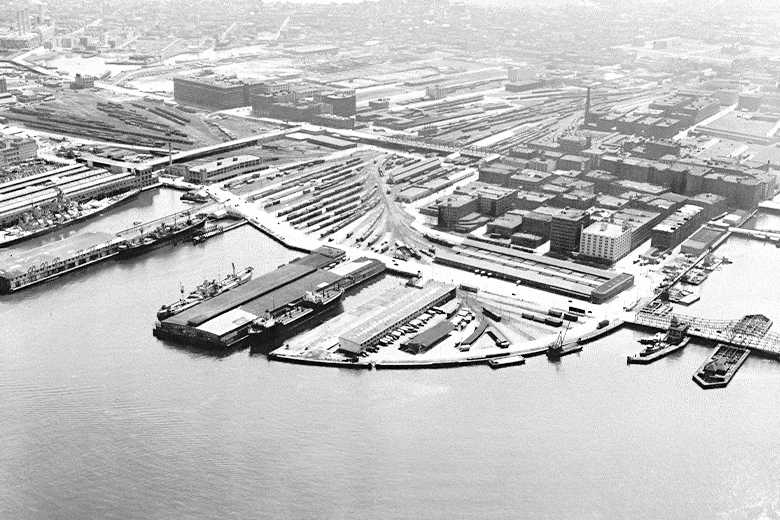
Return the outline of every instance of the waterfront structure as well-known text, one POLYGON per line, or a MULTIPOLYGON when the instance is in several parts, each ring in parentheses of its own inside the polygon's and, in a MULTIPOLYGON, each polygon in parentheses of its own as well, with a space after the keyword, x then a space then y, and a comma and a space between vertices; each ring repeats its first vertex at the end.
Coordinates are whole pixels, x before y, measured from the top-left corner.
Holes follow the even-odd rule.
POLYGON ((603 221, 594 223, 582 230, 579 253, 585 256, 603 259, 614 262, 628 255, 631 250, 631 229, 629 225, 620 225, 603 221))
POLYGON ((448 320, 443 320, 432 327, 416 335, 404 343, 400 348, 402 350, 412 354, 422 354, 427 352, 439 343, 448 337, 455 328, 452 322, 448 320))
POLYGON ((456 247, 451 251, 441 249, 436 252, 435 262, 470 271, 484 271, 498 278, 560 294, 597 303, 605 302, 633 285, 634 277, 628 274, 585 266, 569 261, 528 253, 512 248, 467 238, 462 245, 456 247))
POLYGON ((250 105, 252 96, 263 92, 264 84, 260 82, 247 81, 234 78, 228 78, 220 76, 206 76, 188 77, 178 76, 173 78, 174 86, 174 99, 180 103, 220 110, 236 108, 250 105))
POLYGON ((0 137, 0 168, 8 167, 30 159, 34 159, 37 155, 38 147, 37 143, 34 139, 26 138, 18 138, 0 137))
MULTIPOLYGON (((341 292, 385 271, 384 263, 365 258, 343 263, 345 252, 334 248, 322 247, 309 254, 282 266, 226 293, 217 296, 160 322, 155 326, 154 333, 156 337, 218 350, 233 347, 246 339, 254 322, 270 323, 277 318, 281 321, 294 315, 308 294, 315 289, 318 293, 341 292)), ((292 321, 288 330, 275 330, 274 339, 280 341, 295 327, 301 325, 292 321)), ((318 315, 309 313, 306 320, 318 315)))
POLYGON ((456 293, 454 286, 429 281, 425 286, 385 309, 380 309, 381 314, 372 313, 366 316, 350 329, 339 337, 339 350, 352 354, 358 354, 367 348, 377 344, 382 337, 392 330, 409 322, 428 310, 454 298, 456 293))
POLYGON ((94 169, 83 165, 77 164, 51 170, 0 184, 0 225, 6 225, 14 222, 23 214, 32 210, 37 206, 47 205, 56 201, 59 197, 78 202, 96 198, 102 198, 137 187, 140 179, 130 172, 112 173, 102 169, 94 169))
POLYGON ((90 232, 71 237, 26 251, 13 254, 0 263, 0 293, 5 294, 10 293, 103 260, 116 254, 119 245, 123 240, 112 234, 99 232, 90 232))
POLYGON ((217 182, 229 179, 248 173, 259 170, 263 166, 260 158, 253 155, 239 155, 205 163, 194 166, 182 165, 177 165, 172 167, 173 173, 183 173, 184 179, 187 182, 199 184, 208 184, 213 182, 217 182))

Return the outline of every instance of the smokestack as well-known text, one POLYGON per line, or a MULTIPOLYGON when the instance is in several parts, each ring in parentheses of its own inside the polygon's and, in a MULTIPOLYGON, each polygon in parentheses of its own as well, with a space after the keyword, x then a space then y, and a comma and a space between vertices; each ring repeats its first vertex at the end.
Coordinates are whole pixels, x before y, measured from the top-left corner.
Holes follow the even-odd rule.
POLYGON ((24 23, 25 33, 29 33, 31 29, 30 26, 30 20, 29 9, 25 8, 23 11, 23 19, 24 23))
POLYGON ((25 30, 25 29, 23 21, 23 14, 22 10, 18 10, 17 12, 17 16, 18 30, 19 35, 23 35, 25 30))
POLYGON ((44 21, 45 15, 45 7, 43 4, 39 4, 38 9, 39 26, 40 25, 42 25, 44 21))
POLYGON ((590 117, 591 95, 591 88, 589 87, 587 88, 586 101, 584 118, 584 122, 587 124, 589 121, 590 117))

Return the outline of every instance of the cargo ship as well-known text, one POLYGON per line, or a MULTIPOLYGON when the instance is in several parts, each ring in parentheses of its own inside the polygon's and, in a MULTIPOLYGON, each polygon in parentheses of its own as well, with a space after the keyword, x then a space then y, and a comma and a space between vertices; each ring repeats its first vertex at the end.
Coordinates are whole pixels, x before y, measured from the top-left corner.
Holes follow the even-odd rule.
POLYGON ((20 218, 18 224, 0 229, 0 247, 9 247, 27 240, 33 239, 94 217, 101 213, 126 202, 138 195, 141 190, 135 189, 108 198, 97 200, 92 200, 82 204, 69 201, 60 195, 52 204, 50 209, 36 208, 30 212, 24 213, 20 218))
POLYGON ((126 240, 118 247, 117 259, 121 260, 134 257, 161 247, 169 243, 181 239, 185 239, 204 227, 206 220, 204 216, 190 217, 188 216, 186 220, 179 222, 174 221, 174 224, 162 223, 156 228, 145 235, 141 232, 138 237, 126 240))
POLYGON ((291 304, 281 313, 271 316, 255 319, 248 331, 248 337, 250 344, 254 347, 271 347, 277 345, 297 332, 304 326, 316 318, 335 308, 344 294, 344 290, 335 288, 325 289, 319 288, 315 291, 307 291, 302 301, 297 304, 291 304))
POLYGON ((157 319, 161 321, 192 307, 200 303, 248 282, 252 277, 253 267, 248 267, 237 274, 233 264, 233 272, 221 280, 206 280, 187 296, 184 298, 183 287, 181 299, 169 305, 164 305, 157 311, 157 319))

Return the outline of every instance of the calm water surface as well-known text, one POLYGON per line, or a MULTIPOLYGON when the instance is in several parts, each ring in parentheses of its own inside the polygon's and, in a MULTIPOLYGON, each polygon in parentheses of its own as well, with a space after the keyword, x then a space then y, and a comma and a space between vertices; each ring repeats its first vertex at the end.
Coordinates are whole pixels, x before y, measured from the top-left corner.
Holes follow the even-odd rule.
MULTIPOLYGON (((710 350, 697 345, 648 367, 627 367, 624 356, 639 349, 636 332, 623 330, 556 365, 535 357, 522 366, 496 371, 484 367, 428 371, 357 372, 273 363, 243 351, 220 359, 172 347, 151 337, 154 313, 160 304, 176 298, 180 282, 188 286, 228 270, 230 261, 268 271, 296 256, 246 226, 198 246, 184 245, 158 251, 126 263, 110 262, 0 300, 0 358, 0 519, 115 518, 119 519, 370 518, 538 518, 542 519, 777 518, 780 514, 780 363, 750 358, 727 390, 703 392, 690 379, 710 350)), ((730 242, 724 250, 736 263, 713 275, 697 313, 739 315, 746 304, 780 321, 775 296, 780 250, 754 242, 730 242), (766 267, 739 281, 757 288, 740 287, 717 299, 722 277, 742 264, 766 267)), ((112 229, 140 213, 169 213, 179 208, 176 193, 162 191, 82 229, 112 229)), ((367 295, 398 282, 387 277, 366 290, 367 295)))

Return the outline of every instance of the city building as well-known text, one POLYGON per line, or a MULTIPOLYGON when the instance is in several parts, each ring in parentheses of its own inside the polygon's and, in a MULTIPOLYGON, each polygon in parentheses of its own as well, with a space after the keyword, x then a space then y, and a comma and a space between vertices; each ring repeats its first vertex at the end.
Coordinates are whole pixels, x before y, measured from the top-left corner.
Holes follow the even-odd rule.
POLYGON ((241 155, 239 156, 229 157, 193 166, 183 165, 171 165, 172 174, 183 175, 186 182, 201 184, 207 184, 222 181, 259 170, 264 165, 259 157, 251 155, 241 155))
POLYGON ((625 224, 621 225, 604 221, 596 222, 583 229, 580 242, 580 254, 584 256, 602 259, 614 262, 628 255, 631 250, 631 227, 625 224))
POLYGON ((486 186, 478 191, 478 202, 479 212, 486 215, 497 217, 502 215, 514 207, 514 203, 517 194, 517 190, 494 186, 486 186))
POLYGON ((704 217, 705 213, 703 207, 687 204, 655 226, 652 230, 651 235, 651 243, 652 247, 662 250, 673 249, 679 245, 690 236, 705 222, 704 217))
POLYGON ((492 237, 509 238, 521 230, 523 219, 522 213, 515 211, 510 211, 487 225, 487 233, 492 237))
POLYGON ((220 110, 236 108, 251 105, 252 96, 263 93, 264 83, 220 76, 210 75, 211 76, 174 77, 174 98, 179 103, 220 110))
POLYGON ((72 89, 78 90, 90 88, 94 88, 96 77, 88 75, 83 75, 78 72, 75 76, 74 81, 70 85, 72 89))
POLYGON ((34 139, 24 138, 16 138, 0 137, 0 168, 8 167, 30 159, 34 159, 37 155, 38 148, 37 143, 34 139))
POLYGON ((453 228, 462 218, 471 213, 477 212, 479 205, 479 200, 475 197, 467 195, 457 195, 448 198, 442 203, 438 205, 438 226, 444 228, 453 228))
POLYGON ((570 208, 565 208, 553 216, 551 220, 550 235, 550 252, 565 255, 574 252, 579 251, 580 241, 582 230, 588 225, 590 218, 588 214, 581 210, 570 208))

